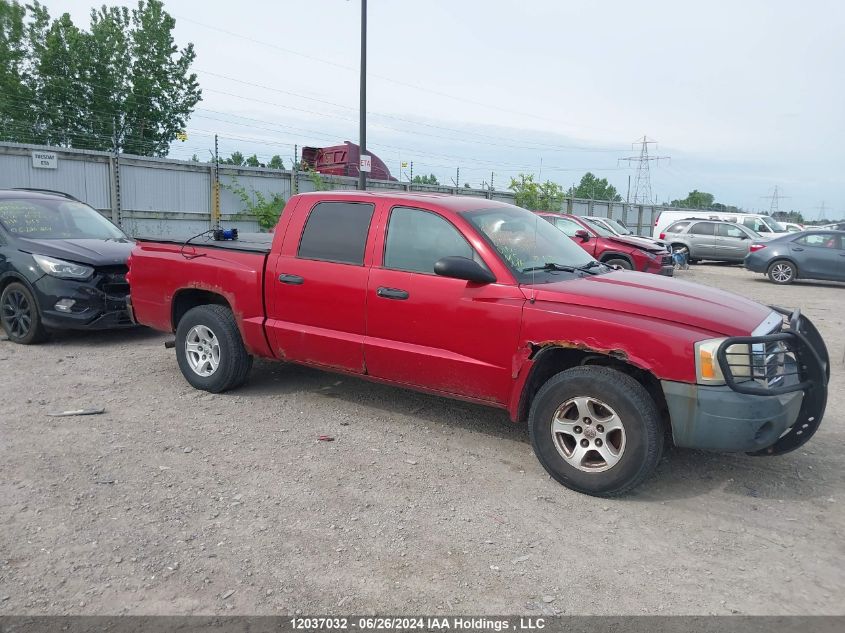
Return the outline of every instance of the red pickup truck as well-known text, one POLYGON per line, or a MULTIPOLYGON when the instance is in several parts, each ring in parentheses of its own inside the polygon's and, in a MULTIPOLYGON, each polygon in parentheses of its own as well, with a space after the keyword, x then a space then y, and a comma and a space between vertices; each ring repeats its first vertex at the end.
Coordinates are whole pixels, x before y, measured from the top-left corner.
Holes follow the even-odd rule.
POLYGON ((129 260, 130 311, 139 323, 174 334, 177 360, 185 379, 198 389, 221 393, 245 382, 254 356, 304 364, 506 409, 514 422, 528 421, 534 454, 554 479, 575 490, 601 496, 619 495, 635 487, 656 467, 668 438, 678 446, 773 455, 793 450, 808 440, 820 425, 826 402, 829 358, 824 344, 813 324, 801 314, 768 307, 720 290, 660 276, 611 268, 595 260, 559 230, 528 210, 486 199, 389 192, 350 192, 303 193, 288 200, 274 233, 246 236, 236 241, 139 241, 129 260))

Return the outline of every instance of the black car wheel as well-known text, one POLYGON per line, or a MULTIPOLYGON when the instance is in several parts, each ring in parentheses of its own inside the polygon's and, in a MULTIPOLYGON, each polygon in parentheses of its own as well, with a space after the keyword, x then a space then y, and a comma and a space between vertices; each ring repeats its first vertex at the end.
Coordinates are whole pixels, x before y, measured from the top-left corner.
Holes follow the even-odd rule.
POLYGON ((792 262, 785 260, 777 260, 768 266, 767 274, 768 278, 774 283, 779 284, 789 284, 797 277, 797 270, 795 266, 792 262))
POLYGON ((628 260, 621 258, 611 258, 604 261, 603 263, 609 266, 618 266, 623 269, 628 270, 632 270, 633 268, 632 264, 628 260))
POLYGON ((10 284, 5 288, 0 296, 0 323, 10 341, 24 345, 37 343, 43 341, 46 337, 46 331, 42 323, 34 297, 27 287, 20 283, 15 282, 10 284))

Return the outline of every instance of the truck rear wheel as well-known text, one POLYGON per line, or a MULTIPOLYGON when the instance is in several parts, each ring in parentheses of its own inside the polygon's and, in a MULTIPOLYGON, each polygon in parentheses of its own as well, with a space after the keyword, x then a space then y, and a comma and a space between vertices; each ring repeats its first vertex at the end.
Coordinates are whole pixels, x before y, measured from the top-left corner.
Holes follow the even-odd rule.
POLYGON ((662 456, 664 437, 660 416, 654 401, 642 385, 628 375, 610 368, 597 366, 581 366, 561 372, 550 379, 538 392, 532 403, 529 419, 529 431, 533 449, 540 463, 555 480, 571 489, 594 496, 607 497, 621 495, 637 486, 653 472, 662 456))
POLYGON ((203 305, 190 309, 178 323, 176 334, 176 346, 177 360, 182 374, 191 385, 198 389, 218 393, 240 386, 246 379, 252 366, 252 358, 246 351, 238 328, 231 310, 227 307, 219 305, 203 305))

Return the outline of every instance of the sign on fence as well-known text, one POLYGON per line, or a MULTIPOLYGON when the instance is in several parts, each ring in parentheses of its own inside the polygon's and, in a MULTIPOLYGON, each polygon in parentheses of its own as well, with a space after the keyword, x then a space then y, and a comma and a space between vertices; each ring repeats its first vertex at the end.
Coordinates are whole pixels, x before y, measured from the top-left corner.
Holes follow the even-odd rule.
POLYGON ((32 165, 34 168, 57 169, 57 154, 53 152, 48 152, 40 150, 34 150, 32 153, 32 165))

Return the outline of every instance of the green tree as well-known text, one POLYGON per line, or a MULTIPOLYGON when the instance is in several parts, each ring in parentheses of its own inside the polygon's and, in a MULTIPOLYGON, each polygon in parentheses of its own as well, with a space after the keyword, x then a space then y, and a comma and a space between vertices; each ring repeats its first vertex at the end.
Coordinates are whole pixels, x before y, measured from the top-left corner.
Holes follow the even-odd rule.
POLYGON ((225 164, 238 166, 242 166, 246 163, 243 154, 238 151, 234 151, 230 156, 230 157, 223 160, 221 164, 225 164))
POLYGON ((432 185, 438 185, 440 184, 438 180, 434 174, 430 174, 429 176, 424 176, 416 175, 411 182, 415 184, 432 185))
POLYGON ((257 155, 253 154, 253 155, 247 158, 244 162, 245 165, 251 167, 264 167, 264 165, 258 160, 257 155))
POLYGON ((673 206, 688 208, 708 208, 713 206, 715 199, 714 195, 709 193, 694 190, 689 193, 687 197, 683 199, 672 200, 670 204, 673 206))
POLYGON ((570 187, 566 194, 572 197, 621 202, 622 200, 615 187, 609 184, 608 180, 605 178, 598 179, 592 172, 587 172, 582 177, 579 184, 575 187, 570 187))
POLYGON ((268 168, 275 169, 284 169, 284 165, 283 161, 279 155, 273 155, 271 159, 267 165, 268 168))
POLYGON ((565 193, 562 187, 558 184, 548 180, 543 183, 535 183, 533 174, 520 174, 518 178, 512 178, 508 188, 515 193, 515 204, 527 209, 559 212, 565 197, 565 193))
POLYGON ((201 95, 195 74, 189 71, 196 56, 191 43, 181 50, 176 46, 172 33, 176 22, 164 9, 161 0, 139 0, 136 8, 108 7, 92 10, 89 31, 78 28, 67 13, 52 21, 46 8, 38 2, 23 6, 16 0, 0 0, 0 117, 5 135, 11 140, 40 142, 101 150, 117 149, 136 154, 162 156, 167 154, 170 143, 184 127, 201 95))

